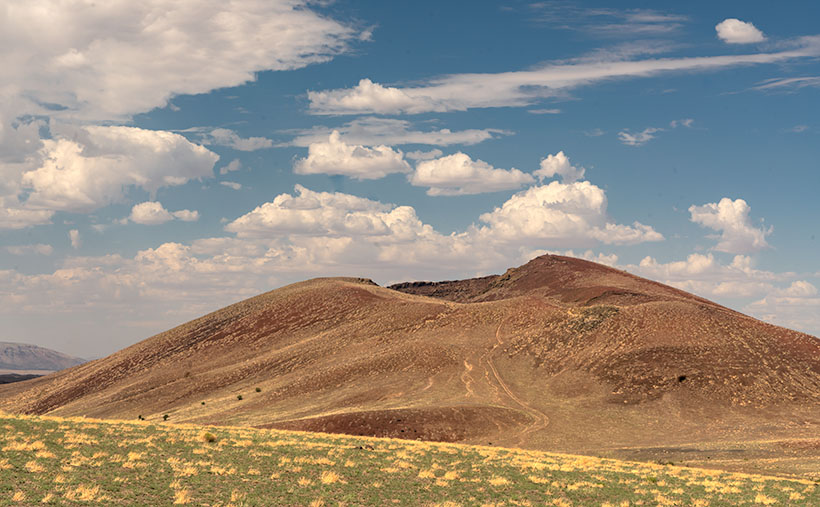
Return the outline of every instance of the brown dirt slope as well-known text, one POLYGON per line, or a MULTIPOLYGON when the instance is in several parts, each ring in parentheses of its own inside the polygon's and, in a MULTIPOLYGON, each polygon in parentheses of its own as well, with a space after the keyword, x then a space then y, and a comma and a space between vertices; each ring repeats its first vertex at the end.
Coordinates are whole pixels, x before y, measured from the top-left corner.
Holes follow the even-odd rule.
POLYGON ((601 265, 560 256, 543 256, 501 275, 465 281, 402 284, 386 289, 367 280, 344 278, 316 279, 287 286, 236 304, 150 338, 110 356, 53 375, 0 387, 0 410, 28 413, 159 420, 167 413, 170 422, 246 425, 465 442, 578 452, 629 449, 630 454, 664 445, 688 449, 700 444, 738 440, 815 438, 820 428, 820 342, 815 337, 760 322, 690 294, 601 265))

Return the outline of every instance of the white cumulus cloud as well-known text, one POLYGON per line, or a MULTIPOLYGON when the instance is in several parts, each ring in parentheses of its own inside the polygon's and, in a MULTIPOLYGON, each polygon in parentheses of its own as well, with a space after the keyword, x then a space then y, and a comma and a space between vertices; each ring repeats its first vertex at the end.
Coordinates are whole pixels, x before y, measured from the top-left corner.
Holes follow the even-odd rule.
POLYGON ((775 295, 780 296, 802 298, 815 296, 818 294, 818 290, 814 285, 807 281, 803 280, 798 280, 793 282, 789 287, 775 291, 775 295))
POLYGON ((540 168, 533 173, 536 176, 541 180, 556 177, 560 177, 563 183, 572 183, 583 178, 585 173, 585 168, 572 166, 568 158, 563 151, 560 151, 554 155, 550 154, 540 162, 540 168))
POLYGON ((308 157, 297 160, 294 164, 294 171, 298 174, 319 174, 344 175, 361 180, 368 179, 379 179, 393 173, 405 173, 411 170, 410 165, 404 160, 402 152, 383 145, 370 147, 348 144, 342 141, 339 131, 333 131, 327 141, 319 142, 312 144, 308 147, 308 157))
POLYGON ((766 39, 762 32, 751 23, 742 21, 735 18, 727 18, 715 26, 718 38, 729 44, 743 44, 761 42, 766 39))
POLYGON ((534 179, 531 175, 514 168, 508 170, 495 168, 482 160, 473 160, 466 154, 460 152, 436 159, 419 162, 415 170, 408 178, 411 184, 415 186, 429 187, 427 195, 462 195, 475 194, 520 188, 524 184, 532 183, 534 179))
POLYGON ((403 112, 410 113, 433 112, 443 112, 449 110, 445 104, 436 104, 436 100, 430 96, 416 94, 410 88, 409 92, 393 87, 386 87, 369 79, 364 78, 354 87, 350 89, 323 91, 309 91, 308 96, 311 103, 311 109, 320 114, 338 114, 363 112, 379 114, 393 114, 403 112))
POLYGON ((392 234, 409 220, 415 225, 419 224, 413 209, 408 207, 394 207, 375 201, 342 193, 314 192, 298 184, 295 188, 297 195, 281 194, 273 200, 236 219, 225 227, 227 231, 236 233, 240 237, 262 237, 277 233, 336 236, 344 235, 365 236, 376 236, 392 234))
POLYGON ((805 331, 820 337, 820 299, 817 288, 809 282, 804 280, 796 280, 788 287, 773 290, 762 298, 746 305, 743 310, 771 323, 805 331))
POLYGON ((16 199, 0 198, 0 229, 21 229, 36 225, 47 224, 51 222, 54 211, 50 210, 40 210, 20 209, 21 204, 16 199))
POLYGON ((198 211, 182 210, 171 212, 164 208, 160 202, 154 201, 147 201, 133 206, 128 219, 133 222, 144 225, 159 225, 175 219, 175 218, 184 221, 195 221, 199 219, 199 215, 198 211))
POLYGON ((692 205, 689 209, 691 216, 691 221, 711 229, 721 232, 720 240, 714 250, 731 253, 746 253, 758 251, 769 247, 765 237, 772 232, 773 228, 755 227, 751 222, 749 216, 751 209, 744 199, 734 200, 724 197, 717 203, 708 203, 701 206, 692 205))
POLYGON ((45 0, 41 1, 9 0, 0 21, 0 36, 4 49, 0 57, 0 89, 9 83, 32 103, 57 104, 65 108, 59 115, 108 120, 164 106, 172 95, 204 93, 217 88, 236 86, 254 79, 256 72, 264 70, 288 70, 327 60, 345 49, 356 33, 352 28, 317 14, 299 0, 236 0, 229 2, 148 0, 137 2, 116 1, 97 4, 83 0, 45 0))
POLYGON ((479 229, 483 237, 529 245, 537 244, 550 248, 567 248, 593 245, 598 243, 613 244, 634 244, 643 242, 663 240, 663 236, 651 227, 637 222, 630 226, 613 223, 606 214, 607 202, 606 195, 602 189, 586 181, 567 184, 554 181, 547 185, 534 186, 514 195, 507 201, 492 211, 481 215, 480 220, 487 224, 479 229))
MULTIPOLYGON (((85 0, 10 0, 3 4, 0 20, 0 150, 0 229, 18 229, 50 222, 56 210, 83 212, 119 199, 121 187, 152 185, 149 166, 139 167, 134 182, 124 174, 113 177, 114 167, 121 161, 126 170, 136 164, 151 163, 150 157, 135 155, 134 132, 129 133, 122 149, 97 145, 126 132, 109 125, 130 121, 133 115, 168 105, 170 97, 182 94, 197 94, 254 80, 258 71, 295 69, 326 60, 345 51, 358 35, 354 28, 314 12, 304 0, 252 0, 171 2, 164 0, 93 2, 85 0), (89 184, 87 175, 100 173, 99 185, 89 184), (41 131, 50 129, 52 133, 41 138, 41 131), (65 169, 56 162, 67 162, 65 169)), ((242 150, 264 147, 271 142, 262 138, 242 139, 228 131, 216 131, 211 140, 242 150)), ((168 177, 176 183, 186 176, 171 168, 168 177)), ((167 155, 179 155, 184 169, 190 161, 181 150, 167 155)), ((161 171, 169 168, 160 160, 161 171)))
POLYGON ((638 265, 621 266, 630 272, 709 298, 720 298, 734 300, 759 296, 778 290, 776 285, 795 277, 794 273, 787 272, 779 273, 756 269, 752 258, 744 255, 735 255, 729 264, 724 264, 712 254, 691 253, 685 260, 663 263, 650 256, 645 257, 638 265))
POLYGON ((181 185, 193 179, 211 177, 218 156, 205 148, 191 143, 180 135, 168 132, 118 126, 111 127, 89 126, 74 130, 73 139, 61 138, 43 141, 42 162, 39 168, 24 173, 22 179, 23 187, 31 190, 26 204, 27 208, 87 212, 123 199, 125 190, 130 187, 138 187, 153 193, 160 188, 181 185))

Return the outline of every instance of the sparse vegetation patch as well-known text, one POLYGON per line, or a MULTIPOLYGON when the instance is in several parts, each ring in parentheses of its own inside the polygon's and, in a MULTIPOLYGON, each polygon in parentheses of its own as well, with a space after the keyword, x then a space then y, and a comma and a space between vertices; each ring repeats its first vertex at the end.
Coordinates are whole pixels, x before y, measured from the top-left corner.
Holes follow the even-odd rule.
POLYGON ((0 505, 206 505, 386 505, 390 504, 449 505, 820 505, 820 485, 808 481, 511 449, 241 428, 199 426, 4 415, 0 413, 0 505))

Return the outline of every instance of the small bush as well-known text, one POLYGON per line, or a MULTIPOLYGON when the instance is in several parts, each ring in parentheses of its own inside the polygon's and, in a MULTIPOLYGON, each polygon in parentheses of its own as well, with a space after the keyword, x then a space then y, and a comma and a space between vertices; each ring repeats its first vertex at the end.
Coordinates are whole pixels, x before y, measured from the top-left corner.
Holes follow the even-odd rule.
POLYGON ((263 390, 259 387, 257 387, 256 386, 255 391, 258 393, 262 391, 263 390))
POLYGON ((205 405, 206 403, 207 402, 203 401, 202 400, 201 405, 205 405))
POLYGON ((242 399, 243 401, 243 396, 241 395, 237 395, 237 400, 241 401, 242 399))
POLYGON ((216 436, 210 432, 206 432, 202 434, 202 440, 208 443, 212 443, 216 441, 216 436))
POLYGON ((168 414, 164 414, 163 416, 163 420, 166 421, 169 419, 169 415, 168 414))

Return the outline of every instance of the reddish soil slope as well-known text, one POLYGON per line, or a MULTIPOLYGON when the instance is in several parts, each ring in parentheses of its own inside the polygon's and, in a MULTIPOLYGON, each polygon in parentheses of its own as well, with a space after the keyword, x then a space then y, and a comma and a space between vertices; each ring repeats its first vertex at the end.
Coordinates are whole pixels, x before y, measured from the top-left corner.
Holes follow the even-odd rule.
POLYGON ((440 283, 416 282, 384 288, 362 279, 316 279, 291 285, 236 304, 150 338, 110 356, 53 375, 0 388, 0 410, 44 414, 161 420, 166 413, 170 422, 234 424, 514 446, 580 452, 756 438, 799 438, 820 432, 820 342, 815 337, 760 322, 690 294, 604 266, 568 257, 544 256, 498 276, 440 283))

